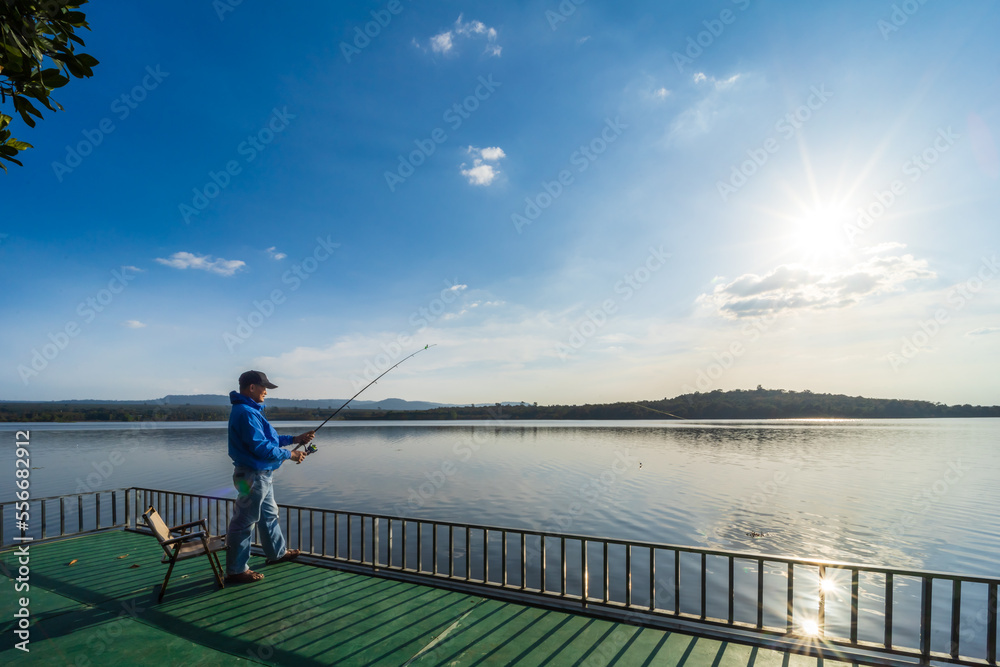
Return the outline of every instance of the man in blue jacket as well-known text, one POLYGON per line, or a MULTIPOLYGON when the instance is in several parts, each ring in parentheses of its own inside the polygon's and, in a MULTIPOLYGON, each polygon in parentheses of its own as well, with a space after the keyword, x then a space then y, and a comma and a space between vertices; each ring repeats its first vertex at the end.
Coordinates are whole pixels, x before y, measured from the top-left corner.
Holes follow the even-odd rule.
POLYGON ((261 371, 247 371, 239 377, 239 392, 230 392, 232 406, 228 430, 228 452, 235 465, 233 480, 238 493, 233 515, 228 526, 226 576, 227 583, 247 583, 263 579, 263 575, 248 568, 252 530, 255 523, 268 564, 295 559, 300 554, 298 549, 286 549, 279 522, 278 508, 273 496, 272 473, 288 458, 300 464, 307 454, 303 451, 290 451, 281 448, 296 444, 308 444, 315 436, 314 430, 296 436, 278 435, 261 411, 268 389, 278 388, 261 371))

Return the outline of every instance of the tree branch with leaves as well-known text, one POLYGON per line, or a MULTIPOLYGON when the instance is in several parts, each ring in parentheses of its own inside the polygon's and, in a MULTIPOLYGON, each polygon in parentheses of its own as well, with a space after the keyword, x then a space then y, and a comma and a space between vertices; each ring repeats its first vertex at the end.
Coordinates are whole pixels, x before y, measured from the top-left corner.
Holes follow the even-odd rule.
MULTIPOLYGON (((53 112, 64 108, 50 96, 52 91, 65 85, 73 78, 91 77, 98 61, 88 54, 75 52, 76 47, 85 45, 76 31, 89 28, 85 15, 79 9, 88 0, 0 0, 0 106, 11 100, 14 112, 32 129, 43 116, 36 103, 53 112)), ((8 127, 13 117, 2 112, 0 107, 0 169, 6 170, 5 160, 23 166, 14 156, 33 145, 13 137, 8 127)))

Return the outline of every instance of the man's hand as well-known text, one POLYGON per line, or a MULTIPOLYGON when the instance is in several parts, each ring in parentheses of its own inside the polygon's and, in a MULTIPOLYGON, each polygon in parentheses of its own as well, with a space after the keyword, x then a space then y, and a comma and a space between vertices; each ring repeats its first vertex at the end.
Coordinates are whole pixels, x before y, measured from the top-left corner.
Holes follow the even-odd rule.
POLYGON ((297 465, 302 462, 306 456, 306 453, 302 451, 297 450, 290 453, 290 459, 294 461, 297 465))
POLYGON ((295 444, 307 444, 313 440, 315 436, 315 431, 310 431, 294 437, 292 441, 294 445, 295 444))

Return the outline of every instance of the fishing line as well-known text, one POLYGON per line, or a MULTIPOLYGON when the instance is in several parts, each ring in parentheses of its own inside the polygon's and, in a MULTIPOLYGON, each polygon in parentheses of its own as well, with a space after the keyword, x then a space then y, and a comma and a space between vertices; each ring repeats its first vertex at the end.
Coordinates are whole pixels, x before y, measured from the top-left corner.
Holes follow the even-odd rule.
MULTIPOLYGON (((370 382, 363 387, 353 396, 349 399, 334 412, 315 429, 313 429, 313 434, 321 428, 341 411, 349 405, 353 400, 385 375, 415 355, 436 345, 437 344, 429 344, 404 358, 383 372, 370 382)), ((304 447, 307 454, 315 453, 318 449, 315 444, 310 443, 307 447, 303 442, 294 447, 292 451, 298 450, 300 447, 304 447)))
POLYGON ((671 413, 658 410, 636 403, 629 403, 633 405, 655 412, 673 417, 677 419, 686 420, 687 418, 676 415, 671 413))

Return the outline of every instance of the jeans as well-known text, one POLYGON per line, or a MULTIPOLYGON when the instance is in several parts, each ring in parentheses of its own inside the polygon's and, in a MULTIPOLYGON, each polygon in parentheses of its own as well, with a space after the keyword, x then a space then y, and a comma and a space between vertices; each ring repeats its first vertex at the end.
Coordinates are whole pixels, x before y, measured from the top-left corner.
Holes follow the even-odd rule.
POLYGON ((272 484, 272 471, 268 470, 259 471, 237 466, 233 475, 233 481, 238 493, 233 514, 228 529, 226 544, 226 575, 239 574, 248 569, 252 531, 255 524, 267 560, 276 560, 284 555, 286 547, 279 523, 278 507, 274 499, 272 484))

